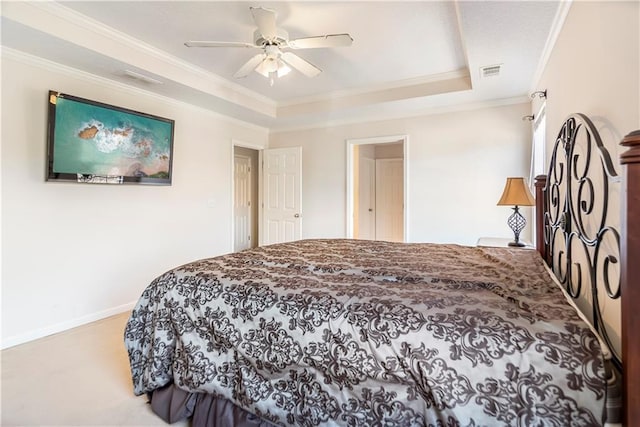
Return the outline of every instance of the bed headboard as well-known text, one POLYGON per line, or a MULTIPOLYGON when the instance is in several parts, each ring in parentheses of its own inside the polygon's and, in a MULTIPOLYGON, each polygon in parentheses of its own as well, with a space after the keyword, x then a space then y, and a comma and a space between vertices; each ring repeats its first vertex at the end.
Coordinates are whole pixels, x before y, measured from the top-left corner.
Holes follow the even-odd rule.
POLYGON ((640 340, 632 338, 640 329, 640 200, 640 130, 627 135, 621 144, 632 148, 622 156, 623 180, 617 175, 610 155, 604 146, 596 128, 588 117, 582 114, 573 114, 565 120, 555 141, 548 174, 536 177, 536 247, 572 298, 587 297, 590 303, 590 313, 586 313, 596 330, 612 351, 612 366, 622 377, 623 409, 624 425, 640 425, 640 369, 640 340), (602 307, 619 300, 621 305, 621 350, 614 345, 613 334, 604 319, 602 307), (611 224, 617 221, 618 211, 615 207, 616 195, 620 195, 620 232, 611 224), (634 265, 628 260, 638 260, 634 265))

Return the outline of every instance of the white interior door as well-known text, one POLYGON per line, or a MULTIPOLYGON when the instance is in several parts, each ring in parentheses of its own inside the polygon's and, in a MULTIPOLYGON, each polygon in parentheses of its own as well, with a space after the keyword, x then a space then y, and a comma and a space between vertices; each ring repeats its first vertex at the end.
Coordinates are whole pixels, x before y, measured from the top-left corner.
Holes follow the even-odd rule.
POLYGON ((263 151, 263 216, 264 220, 263 235, 263 244, 267 245, 301 239, 302 209, 301 211, 302 188, 301 184, 302 176, 301 147, 293 147, 291 148, 268 149, 263 151))
POLYGON ((251 161, 250 157, 236 154, 234 157, 234 251, 240 251, 251 247, 251 241, 255 238, 252 234, 251 201, 252 200, 251 187, 251 161))
POLYGON ((374 158, 360 158, 359 166, 358 205, 358 233, 357 238, 361 239, 376 240, 375 205, 376 201, 375 186, 376 167, 374 158))
POLYGON ((403 232, 404 226, 403 222, 404 212, 403 201, 404 197, 403 184, 403 159, 376 159, 375 164, 376 170, 375 174, 376 178, 375 219, 375 231, 376 240, 380 240, 400 242, 403 241, 403 232))

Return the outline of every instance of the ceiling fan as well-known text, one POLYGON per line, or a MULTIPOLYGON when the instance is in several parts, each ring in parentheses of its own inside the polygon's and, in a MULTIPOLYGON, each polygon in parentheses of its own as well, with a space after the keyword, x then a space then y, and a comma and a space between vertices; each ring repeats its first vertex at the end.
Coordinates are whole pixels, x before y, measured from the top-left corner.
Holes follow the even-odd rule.
POLYGON ((188 41, 183 44, 188 47, 237 47, 262 49, 262 52, 252 57, 234 74, 234 78, 243 78, 248 76, 253 70, 270 79, 272 86, 274 81, 274 76, 280 77, 290 72, 292 66, 306 76, 311 77, 317 76, 322 70, 299 56, 290 51, 282 51, 289 48, 294 49, 320 48, 350 46, 354 40, 348 33, 307 37, 290 40, 287 31, 276 27, 276 14, 274 10, 258 7, 249 7, 257 28, 254 32, 254 43, 214 41, 188 41))

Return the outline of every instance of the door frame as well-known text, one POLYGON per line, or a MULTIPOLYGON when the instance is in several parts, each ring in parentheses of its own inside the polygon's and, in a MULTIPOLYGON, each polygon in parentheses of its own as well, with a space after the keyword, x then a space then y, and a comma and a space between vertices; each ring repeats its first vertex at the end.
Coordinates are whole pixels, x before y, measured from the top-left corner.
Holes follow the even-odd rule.
POLYGON ((387 144, 401 142, 403 147, 403 201, 404 205, 403 214, 403 242, 409 242, 409 220, 408 175, 409 169, 408 165, 409 145, 409 140, 408 135, 391 135, 365 138, 347 139, 346 142, 347 174, 346 178, 347 184, 346 207, 346 238, 354 238, 354 216, 355 212, 354 199, 355 194, 354 181, 354 159, 355 161, 354 150, 355 146, 361 145, 378 144, 387 144))
POLYGON ((253 183, 253 174, 258 172, 251 170, 252 162, 252 157, 244 154, 236 154, 234 146, 234 192, 233 196, 234 200, 234 215, 233 219, 234 237, 232 244, 234 253, 235 252, 239 251, 235 244, 236 243, 235 226, 236 213, 235 209, 236 197, 235 191, 237 190, 236 186, 236 175, 235 177, 236 162, 240 159, 249 164, 249 179, 247 183, 250 196, 250 203, 248 211, 248 215, 249 221, 248 220, 249 235, 252 238, 249 241, 249 247, 251 247, 257 236, 253 236, 253 224, 256 219, 253 214, 253 208, 251 204, 257 196, 257 191, 252 191, 253 183))
POLYGON ((235 146, 242 147, 258 151, 258 170, 255 172, 258 173, 258 192, 257 196, 258 202, 258 218, 256 218, 258 226, 258 245, 262 245, 262 198, 263 194, 262 169, 262 160, 264 145, 255 144, 235 139, 232 138, 230 146, 230 190, 230 216, 231 220, 230 235, 230 245, 229 254, 234 252, 235 231, 234 214, 234 197, 235 193, 234 176, 234 164, 235 146))

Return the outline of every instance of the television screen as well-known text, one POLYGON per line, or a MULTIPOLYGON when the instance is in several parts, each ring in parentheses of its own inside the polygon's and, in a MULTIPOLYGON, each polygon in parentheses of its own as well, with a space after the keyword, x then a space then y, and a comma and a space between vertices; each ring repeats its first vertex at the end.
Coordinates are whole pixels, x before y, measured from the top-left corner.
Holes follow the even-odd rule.
POLYGON ((174 124, 172 120, 130 110, 49 90, 48 157, 47 181, 65 181, 120 184, 129 183, 171 185, 174 124))

